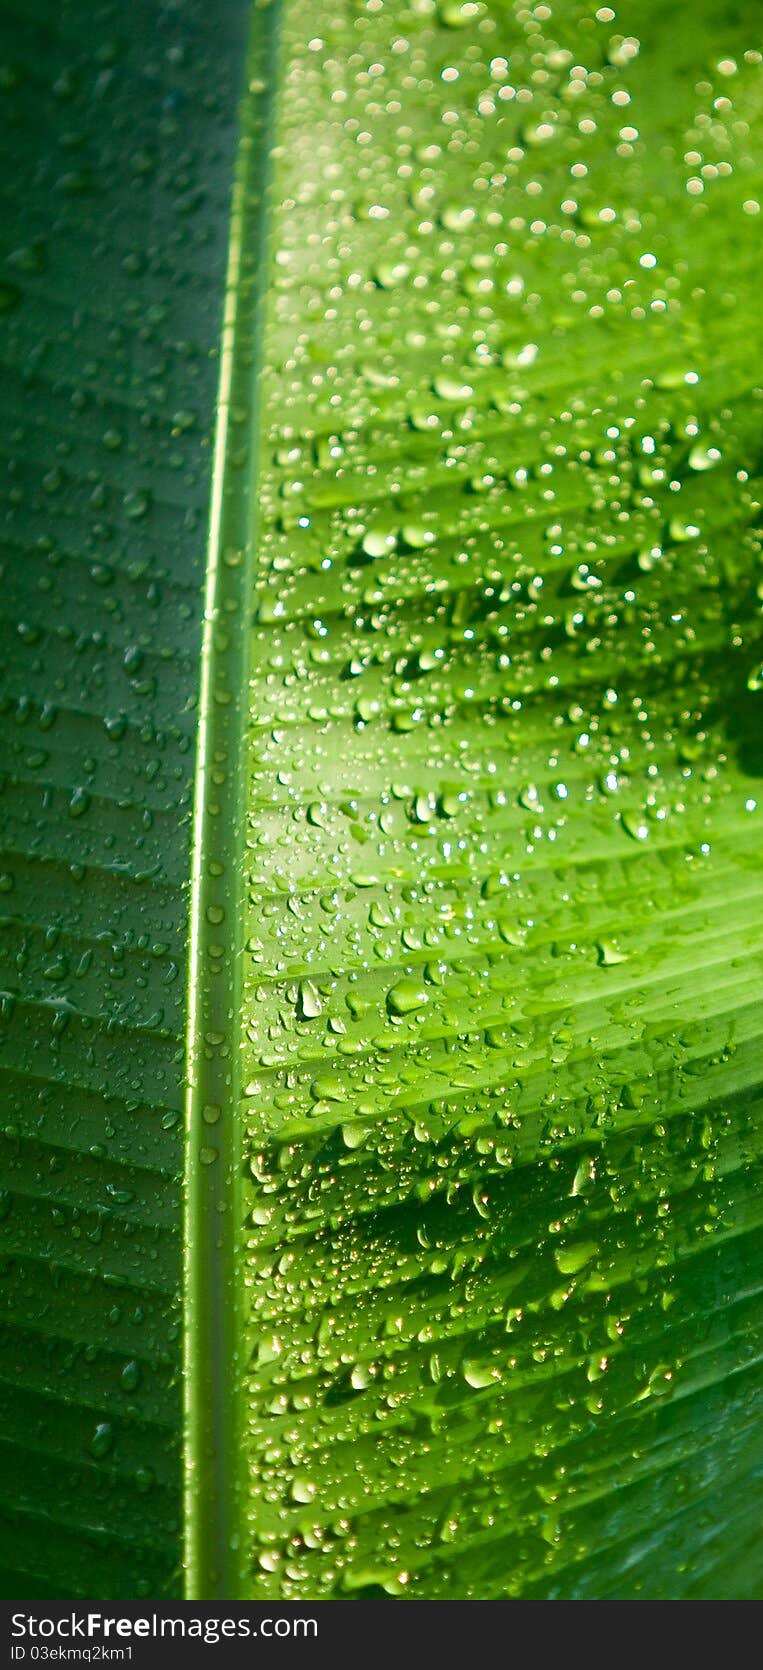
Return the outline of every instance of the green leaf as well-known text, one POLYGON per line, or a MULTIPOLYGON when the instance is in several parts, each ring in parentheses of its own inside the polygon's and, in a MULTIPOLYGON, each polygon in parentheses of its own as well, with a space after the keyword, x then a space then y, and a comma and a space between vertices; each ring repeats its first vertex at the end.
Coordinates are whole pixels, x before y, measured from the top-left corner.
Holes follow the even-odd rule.
MULTIPOLYGON (((5 804, 9 856, 6 1071, 12 1110, 8 1386, 19 1473, 6 1498, 8 1592, 155 1593, 172 1584, 182 1536, 189 1597, 745 1598, 759 1593, 760 1053, 759 405, 749 346, 757 310, 760 179, 751 155, 762 65, 746 19, 707 6, 535 7, 285 2, 254 8, 231 226, 214 458, 200 466, 206 411, 170 351, 175 325, 164 319, 127 403, 128 349, 96 307, 32 366, 16 266, 0 296, 31 435, 15 440, 17 548, 44 536, 66 560, 12 568, 4 604, 13 715, 5 804), (135 411, 131 449, 104 440, 103 489, 119 505, 117 591, 92 594, 78 565, 103 516, 83 507, 100 429, 52 422, 93 340, 92 404, 135 411), (162 352, 184 467, 170 496, 153 389, 162 352), (194 489, 211 501, 200 679, 195 664, 201 527, 178 530, 194 489), (177 1158, 162 1121, 180 1108, 186 1038, 185 1267, 179 1271, 177 1158), (172 529, 177 540, 169 607, 149 596, 172 529), (182 1531, 178 1442, 181 1355, 185 1426, 182 1531), (66 1545, 42 1549, 39 1523, 67 1525, 66 1545), (170 962, 180 970, 172 1002, 154 990, 170 962), (195 744, 193 854, 185 809, 195 744), (73 520, 68 542, 56 531, 59 501, 73 520), (114 703, 118 649, 128 690, 114 703)), ((150 298, 169 295, 164 243, 185 274, 190 252, 166 227, 138 309, 113 295, 136 355, 150 298)), ((193 99, 191 186, 212 171, 200 99, 193 99)), ((198 225, 220 234, 226 172, 220 163, 198 225)), ((198 261, 199 340, 222 274, 198 261)), ((225 134, 233 102, 223 94, 211 129, 225 134)), ((68 261, 96 235, 85 217, 68 261)))
POLYGON ((0 982, 0 1168, 2 1175, 0 1590, 11 1596, 153 1596, 177 1591, 181 1553, 181 1342, 183 1101, 187 899, 202 584, 219 332, 245 16, 241 7, 186 0, 180 12, 139 0, 132 6, 31 3, 3 10, 0 88, 4 153, 0 342, 3 378, 0 982))
POLYGON ((614 14, 571 3, 532 12, 489 3, 456 33, 440 7, 286 7, 273 240, 276 257, 265 348, 242 896, 241 1089, 248 1184, 245 1265, 251 1304, 247 1452, 250 1497, 240 1585, 251 1594, 445 1597, 751 1594, 760 1578, 753 1537, 760 1367, 754 1331, 758 1316, 760 881, 756 842, 759 754, 748 674, 759 662, 759 402, 746 347, 757 294, 755 187, 747 131, 760 101, 760 61, 747 27, 713 10, 626 5, 614 14), (322 1012, 305 1015, 298 990, 309 978, 322 1012))

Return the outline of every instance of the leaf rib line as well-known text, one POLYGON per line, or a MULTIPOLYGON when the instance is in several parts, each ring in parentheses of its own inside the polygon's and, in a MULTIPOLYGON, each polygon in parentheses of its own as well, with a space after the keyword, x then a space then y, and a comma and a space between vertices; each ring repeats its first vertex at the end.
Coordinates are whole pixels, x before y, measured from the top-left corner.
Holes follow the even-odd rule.
POLYGON ((249 600, 254 562, 263 281, 268 251, 266 207, 269 187, 281 5, 275 0, 267 8, 253 8, 233 193, 211 490, 203 627, 190 891, 186 1050, 186 1138, 184 1261, 184 1582, 187 1599, 245 1598, 242 1501, 244 1428, 240 1354, 243 1335, 242 1282, 236 1280, 242 1255, 242 1150, 238 1045, 224 1046, 239 1006, 241 971, 237 929, 242 907, 237 876, 246 784, 245 729, 249 655, 249 600), (231 407, 248 407, 248 453, 245 469, 231 468, 229 430, 231 407), (244 271, 244 250, 255 245, 257 270, 244 271), (221 964, 209 955, 222 941, 227 949, 221 964), (254 213, 261 222, 253 239, 250 222, 254 213))

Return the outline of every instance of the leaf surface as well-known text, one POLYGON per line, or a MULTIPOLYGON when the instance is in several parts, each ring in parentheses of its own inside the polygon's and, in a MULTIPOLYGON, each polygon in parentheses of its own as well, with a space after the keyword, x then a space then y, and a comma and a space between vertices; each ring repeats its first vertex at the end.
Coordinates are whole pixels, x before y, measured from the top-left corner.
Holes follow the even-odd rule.
POLYGON ((7 1596, 138 1596, 176 1591, 181 1551, 181 1339, 183 1111, 187 897, 202 587, 219 332, 246 7, 185 0, 182 6, 26 2, 3 8, 0 90, 3 147, 0 348, 3 375, 1 660, 0 1061, 3 1279, 0 1288, 0 1585, 7 1596))
POLYGON ((760 397, 752 335, 758 311, 761 60, 747 8, 506 4, 384 0, 254 5, 235 170, 231 150, 246 8, 160 8, 155 65, 145 55, 148 11, 104 11, 83 46, 80 0, 58 12, 38 1, 15 26, 4 95, 24 168, 5 178, 14 231, 0 286, 2 353, 18 415, 6 428, 3 1010, 7 1164, 2 1559, 8 1593, 129 1595, 173 1592, 182 1543, 188 1597, 745 1598, 760 1592, 760 894, 760 397), (185 1102, 185 1235, 180 1237, 183 1106, 185 1102))
POLYGON ((758 1579, 759 1211, 760 931, 758 662, 759 390, 748 346, 759 264, 751 133, 760 101, 760 64, 746 15, 642 4, 598 11, 571 3, 534 9, 501 5, 287 6, 265 375, 250 695, 249 808, 243 849, 241 1091, 249 1166, 247 1278, 251 1294, 248 1446, 252 1592, 276 1595, 617 1597, 752 1594, 758 1579))

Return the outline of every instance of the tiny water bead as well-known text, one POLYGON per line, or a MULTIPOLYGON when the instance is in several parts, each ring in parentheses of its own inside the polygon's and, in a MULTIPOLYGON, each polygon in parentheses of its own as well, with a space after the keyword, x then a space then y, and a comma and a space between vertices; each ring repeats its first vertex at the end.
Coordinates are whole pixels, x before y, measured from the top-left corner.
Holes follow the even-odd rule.
POLYGON ((110 1423, 102 1422, 97 1425, 89 1446, 91 1455, 97 1459, 104 1457, 112 1450, 114 1442, 114 1432, 110 1423))
POLYGON ((378 559, 389 555, 395 549, 396 537, 394 533, 382 533, 371 530, 364 535, 361 544, 361 548, 365 555, 372 559, 378 559))
POLYGON ((390 1013, 397 1017, 403 1017, 413 1013, 422 1008, 428 1001, 428 994, 425 988, 413 980, 407 979, 399 982, 391 988, 387 995, 387 1003, 390 1013))
POLYGON ((132 520, 139 520, 146 516, 150 503, 149 495, 144 491, 135 491, 130 493, 125 497, 124 504, 125 514, 132 520))
POLYGON ((141 1370, 140 1365, 136 1360, 132 1360, 126 1363, 121 1372, 120 1378, 121 1384, 126 1391, 135 1391, 140 1384, 141 1378, 141 1370))

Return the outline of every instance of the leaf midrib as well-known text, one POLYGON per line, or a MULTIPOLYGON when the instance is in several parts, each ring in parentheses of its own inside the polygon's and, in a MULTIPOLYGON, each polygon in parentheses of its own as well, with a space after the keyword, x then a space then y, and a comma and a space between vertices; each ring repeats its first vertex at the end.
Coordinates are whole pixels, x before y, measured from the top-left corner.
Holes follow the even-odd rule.
POLYGON ((267 203, 277 82, 280 0, 252 12, 233 193, 210 504, 195 783, 190 907, 186 1051, 186 1142, 184 1268, 184 1564, 186 1597, 196 1599, 245 1597, 243 1518, 243 1407, 241 1389, 244 1287, 239 1270, 242 1179, 238 1043, 224 1044, 240 1008, 241 944, 237 929, 244 905, 239 860, 245 811, 246 775, 245 733, 249 654, 249 599, 255 555, 256 478, 259 443, 259 378, 267 256, 267 203), (246 457, 232 462, 228 427, 233 406, 244 404, 246 457), (255 244, 254 266, 244 271, 242 255, 255 244), (253 240, 249 223, 254 212, 260 217, 259 236, 253 240), (211 1125, 203 1115, 219 1107, 219 1118, 211 1125), (219 961, 210 955, 221 944, 225 953, 219 961), (224 559, 230 551, 238 553, 235 565, 224 559), (201 1159, 215 1148, 214 1162, 201 1159))

